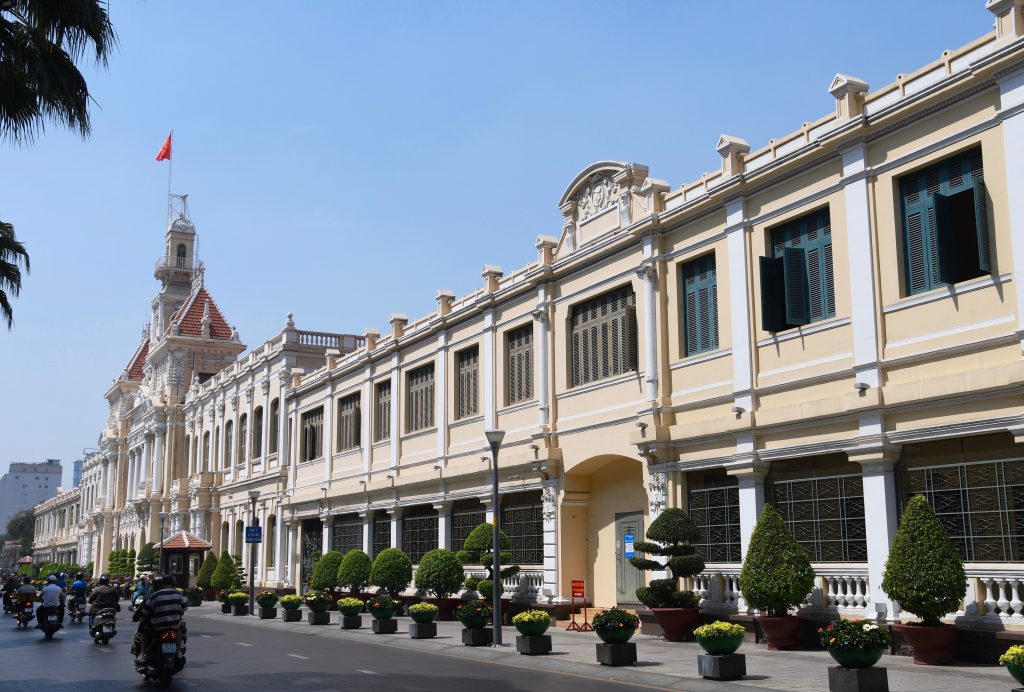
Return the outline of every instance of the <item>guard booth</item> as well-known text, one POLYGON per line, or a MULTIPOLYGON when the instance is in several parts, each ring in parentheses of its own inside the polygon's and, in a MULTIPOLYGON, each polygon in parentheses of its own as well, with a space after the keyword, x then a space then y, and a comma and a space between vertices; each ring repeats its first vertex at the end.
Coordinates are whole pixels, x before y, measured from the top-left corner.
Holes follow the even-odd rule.
POLYGON ((179 531, 155 546, 160 550, 159 573, 170 573, 175 579, 176 585, 181 588, 193 586, 206 552, 212 549, 212 545, 208 542, 185 531, 179 531))

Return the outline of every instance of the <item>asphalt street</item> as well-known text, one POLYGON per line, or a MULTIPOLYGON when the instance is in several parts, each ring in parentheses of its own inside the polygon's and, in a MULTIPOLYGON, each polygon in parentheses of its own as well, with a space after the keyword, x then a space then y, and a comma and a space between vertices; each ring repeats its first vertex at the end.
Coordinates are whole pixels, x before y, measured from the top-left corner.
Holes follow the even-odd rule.
MULTIPOLYGON (((294 689, 310 692, 322 690, 397 691, 444 690, 448 692, 630 691, 650 688, 592 677, 532 669, 526 656, 522 665, 506 665, 452 656, 351 641, 239 624, 232 617, 210 618, 186 617, 189 628, 187 666, 172 682, 171 689, 215 689, 219 692, 294 689)), ((67 624, 51 641, 45 641, 40 630, 19 630, 8 616, 0 618, 0 692, 70 690, 84 692, 150 688, 133 669, 129 648, 134 627, 125 607, 119 615, 117 636, 106 646, 95 645, 89 637, 87 624, 67 624)))

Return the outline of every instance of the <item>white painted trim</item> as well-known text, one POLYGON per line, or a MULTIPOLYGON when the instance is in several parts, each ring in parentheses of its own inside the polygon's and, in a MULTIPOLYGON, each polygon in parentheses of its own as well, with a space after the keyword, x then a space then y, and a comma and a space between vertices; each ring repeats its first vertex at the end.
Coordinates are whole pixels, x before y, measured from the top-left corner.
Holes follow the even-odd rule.
MULTIPOLYGON (((817 366, 844 360, 852 360, 853 356, 853 352, 844 352, 809 361, 804 361, 800 363, 767 371, 760 371, 758 374, 759 379, 787 373, 817 366)), ((770 387, 758 387, 757 391, 767 391, 770 387)), ((791 385, 798 384, 798 382, 786 382, 787 389, 791 385)))
POLYGON ((484 421, 485 417, 482 413, 474 416, 456 420, 448 423, 448 428, 451 429, 457 428, 484 421))
MULTIPOLYGON (((539 406, 538 402, 535 398, 516 403, 516 404, 497 409, 497 415, 500 416, 512 414, 525 410, 539 406)), ((536 391, 536 379, 535 381, 535 393, 536 391)))
POLYGON ((1016 322, 1016 315, 1007 315, 1002 317, 980 322, 970 324, 950 329, 937 331, 919 335, 900 340, 888 342, 885 347, 888 349, 897 348, 922 342, 965 333, 980 329, 1016 322))
POLYGON ((436 434, 437 430, 437 426, 436 425, 404 435, 400 438, 404 441, 408 441, 427 436, 432 434, 436 434))
POLYGON ((1007 416, 954 423, 945 423, 939 425, 900 431, 891 431, 886 434, 887 439, 891 442, 899 444, 918 442, 1004 431, 1009 428, 1024 425, 1024 415, 1007 416))
POLYGON ((953 285, 946 285, 927 292, 914 295, 883 307, 883 314, 890 314, 917 306, 951 298, 996 285, 1000 285, 1011 281, 1012 275, 1008 273, 996 277, 990 276, 981 277, 953 285))
POLYGON ((850 317, 840 317, 814 323, 808 326, 796 327, 786 331, 780 336, 775 336, 759 340, 757 343, 758 348, 769 346, 787 341, 801 338, 810 335, 849 325, 852 322, 850 317))
POLYGON ((721 348, 716 350, 699 354, 693 356, 689 356, 670 365, 670 370, 676 370, 685 368, 732 355, 732 348, 721 348))
MULTIPOLYGON (((556 394, 557 401, 588 393, 634 380, 642 385, 644 372, 637 370, 618 376, 601 380, 585 385, 572 388, 564 392, 556 394)), ((560 417, 559 420, 565 420, 560 417)))
MULTIPOLYGON (((670 394, 673 399, 679 396, 684 396, 722 387, 728 387, 733 384, 731 380, 724 380, 712 383, 690 388, 674 391, 670 394)), ((731 389, 728 395, 722 397, 727 399, 731 397, 732 392, 731 389)), ((692 403, 685 405, 685 408, 692 408, 692 403)))
MULTIPOLYGON (((600 409, 589 410, 583 413, 571 416, 559 417, 559 422, 566 422, 605 413, 626 409, 633 411, 638 407, 646 403, 642 398, 633 401, 629 401, 613 406, 607 407, 600 409)), ((607 422, 608 425, 626 420, 634 419, 636 415, 631 415, 624 418, 607 422)), ((560 430, 558 434, 565 434, 566 430, 560 430)))

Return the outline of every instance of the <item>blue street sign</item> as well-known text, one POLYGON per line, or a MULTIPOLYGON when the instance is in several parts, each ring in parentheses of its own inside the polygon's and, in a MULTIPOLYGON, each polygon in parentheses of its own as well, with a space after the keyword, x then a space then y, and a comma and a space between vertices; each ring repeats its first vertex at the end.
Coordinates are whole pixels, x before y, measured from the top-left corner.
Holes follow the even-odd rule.
POLYGON ((245 527, 245 544, 262 543, 262 527, 245 527))
POLYGON ((635 551, 634 546, 635 538, 635 534, 631 532, 624 534, 624 551, 626 559, 635 557, 635 551))

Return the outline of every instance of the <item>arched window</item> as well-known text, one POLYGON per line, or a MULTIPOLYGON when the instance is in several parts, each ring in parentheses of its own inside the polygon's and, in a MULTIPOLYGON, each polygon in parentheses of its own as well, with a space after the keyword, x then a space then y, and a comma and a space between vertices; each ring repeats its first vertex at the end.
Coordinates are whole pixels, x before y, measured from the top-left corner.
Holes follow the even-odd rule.
POLYGON ((270 515, 267 519, 266 534, 264 538, 265 550, 266 548, 265 563, 266 567, 271 568, 275 567, 275 562, 276 544, 275 544, 277 524, 277 519, 275 515, 270 515))
POLYGON ((276 398, 271 402, 270 409, 269 451, 272 454, 278 452, 278 439, 280 420, 280 400, 276 398))
POLYGON ((257 407, 253 413, 253 422, 252 437, 251 454, 252 458, 259 458, 262 453, 262 445, 264 412, 262 407, 257 407))
POLYGON ((206 431, 203 436, 202 465, 202 471, 210 471, 210 432, 206 431))
POLYGON ((213 469, 220 470, 221 464, 221 460, 219 456, 220 434, 220 426, 215 427, 212 452, 213 456, 213 469))
POLYGON ((187 258, 187 249, 185 244, 182 243, 177 245, 176 252, 176 266, 180 268, 185 267, 187 258))
POLYGON ((246 460, 246 451, 248 428, 248 419, 247 414, 242 414, 239 419, 238 450, 238 464, 243 464, 246 460))
POLYGON ((232 444, 233 438, 233 421, 227 421, 224 426, 225 444, 225 448, 223 464, 225 471, 231 468, 233 456, 232 454, 233 450, 232 444))

